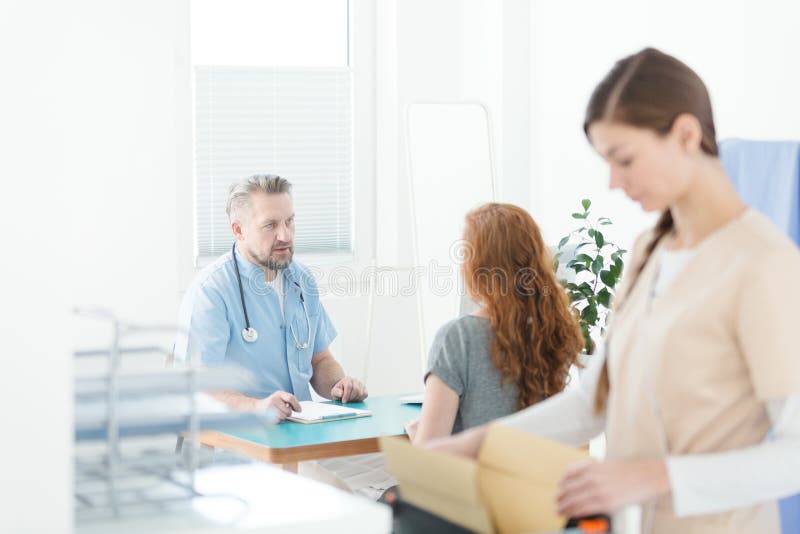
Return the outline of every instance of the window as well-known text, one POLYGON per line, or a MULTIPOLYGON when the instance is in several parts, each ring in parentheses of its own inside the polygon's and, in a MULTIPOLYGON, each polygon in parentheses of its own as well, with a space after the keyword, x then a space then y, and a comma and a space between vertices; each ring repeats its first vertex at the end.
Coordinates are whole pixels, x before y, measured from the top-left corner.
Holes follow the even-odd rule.
POLYGON ((349 6, 347 0, 193 0, 192 5, 192 59, 194 79, 195 258, 214 257, 228 251, 233 238, 224 208, 229 184, 257 173, 279 174, 293 182, 298 231, 295 242, 297 254, 347 254, 353 251, 353 151, 352 74, 349 64, 349 6))

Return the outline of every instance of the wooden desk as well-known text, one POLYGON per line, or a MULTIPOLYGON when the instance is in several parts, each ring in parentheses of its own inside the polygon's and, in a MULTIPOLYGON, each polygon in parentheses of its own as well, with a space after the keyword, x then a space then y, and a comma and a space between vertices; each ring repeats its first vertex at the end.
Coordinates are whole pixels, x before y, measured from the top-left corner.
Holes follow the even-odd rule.
POLYGON ((346 420, 311 424, 284 421, 277 425, 252 427, 223 431, 204 431, 199 434, 202 445, 238 452, 252 458, 276 464, 282 464, 292 471, 297 462, 368 453, 379 452, 378 438, 382 436, 405 436, 404 423, 419 417, 421 409, 420 405, 404 405, 400 403, 399 396, 369 397, 364 403, 347 403, 349 407, 372 410, 372 416, 346 420))

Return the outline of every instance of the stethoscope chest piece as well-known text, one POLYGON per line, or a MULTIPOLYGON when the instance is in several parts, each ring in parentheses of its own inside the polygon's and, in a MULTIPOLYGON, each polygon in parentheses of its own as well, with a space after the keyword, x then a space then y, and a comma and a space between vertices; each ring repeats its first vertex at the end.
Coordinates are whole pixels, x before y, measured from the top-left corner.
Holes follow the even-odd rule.
POLYGON ((245 341, 249 343, 254 343, 258 337, 258 333, 253 327, 249 327, 242 330, 242 336, 245 341))

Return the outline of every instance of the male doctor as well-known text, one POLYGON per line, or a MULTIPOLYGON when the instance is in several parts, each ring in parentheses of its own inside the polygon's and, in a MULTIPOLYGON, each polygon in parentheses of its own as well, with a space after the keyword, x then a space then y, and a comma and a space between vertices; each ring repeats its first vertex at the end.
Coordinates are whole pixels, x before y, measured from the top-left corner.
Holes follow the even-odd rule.
POLYGON ((306 268, 293 260, 295 221, 290 183, 281 177, 270 175, 255 175, 230 187, 226 209, 235 241, 230 251, 202 270, 186 293, 179 312, 180 329, 175 348, 175 359, 186 361, 194 358, 208 366, 238 365, 252 373, 253 386, 245 391, 220 392, 214 395, 232 408, 245 411, 273 411, 279 421, 302 409, 298 400, 310 400, 309 383, 320 396, 345 402, 363 400, 368 394, 364 384, 346 375, 328 348, 337 334, 320 301, 315 281, 306 268))

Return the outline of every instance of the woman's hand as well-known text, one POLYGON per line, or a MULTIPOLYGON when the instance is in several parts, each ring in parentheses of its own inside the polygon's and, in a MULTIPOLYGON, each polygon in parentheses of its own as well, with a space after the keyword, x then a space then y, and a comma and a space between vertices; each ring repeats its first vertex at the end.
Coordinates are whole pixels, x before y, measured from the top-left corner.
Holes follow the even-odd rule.
POLYGON ((468 430, 449 437, 431 440, 423 445, 427 448, 453 454, 476 458, 488 430, 489 425, 487 424, 478 427, 474 427, 468 430))
POLYGON ((568 468, 561 482, 557 500, 559 514, 569 517, 582 517, 602 513, 609 513, 631 504, 644 502, 668 493, 671 489, 665 462, 661 460, 633 461, 608 461, 600 462, 589 460, 568 468))
POLYGON ((407 422, 403 425, 408 436, 409 440, 413 442, 415 436, 419 425, 419 419, 415 419, 407 422))

